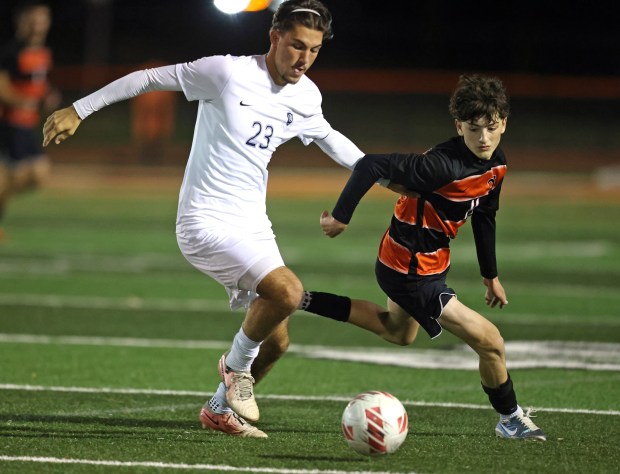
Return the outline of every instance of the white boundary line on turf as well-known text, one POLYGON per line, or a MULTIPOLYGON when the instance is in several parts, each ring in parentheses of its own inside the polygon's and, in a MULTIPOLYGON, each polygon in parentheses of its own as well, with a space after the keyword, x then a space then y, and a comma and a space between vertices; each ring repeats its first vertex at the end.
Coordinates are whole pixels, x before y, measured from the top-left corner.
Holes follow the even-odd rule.
MULTIPOLYGON (((447 349, 333 347, 293 344, 289 348, 288 352, 301 357, 344 361, 427 369, 437 369, 478 370, 478 358, 474 352, 464 344, 447 349)), ((511 341, 506 343, 509 369, 538 368, 573 369, 595 371, 609 371, 620 372, 620 344, 570 341, 511 341)), ((0 333, 0 343, 47 344, 55 344, 157 348, 200 349, 228 349, 229 342, 207 340, 154 339, 142 338, 77 336, 56 336, 29 334, 12 334, 0 333)))
MULTIPOLYGON (((103 296, 85 296, 73 295, 17 293, 0 293, 0 305, 33 307, 88 309, 146 310, 173 311, 177 314, 199 312, 212 312, 231 313, 230 307, 225 300, 214 300, 191 298, 182 299, 172 298, 111 297, 103 296)), ((532 325, 540 322, 540 317, 535 314, 512 314, 510 324, 522 324, 532 325)), ((587 318, 589 323, 601 326, 616 326, 617 324, 613 319, 615 315, 600 315, 587 318)), ((583 322, 583 317, 572 315, 556 315, 548 322, 583 322)), ((302 311, 295 312, 295 317, 301 316, 305 317, 316 318, 316 316, 302 311)), ((575 289, 565 289, 566 293, 575 295, 575 289)), ((235 312, 242 315, 241 311, 235 312)), ((605 295, 609 297, 609 292, 605 295)))
MULTIPOLYGON (((0 384, 0 390, 31 391, 59 392, 68 393, 102 393, 136 395, 188 396, 207 398, 212 396, 213 392, 170 390, 123 388, 115 388, 105 387, 101 388, 89 387, 77 387, 47 386, 20 384, 0 384)), ((267 394, 260 394, 256 398, 268 400, 307 401, 320 401, 348 403, 352 397, 346 396, 314 396, 267 394)), ((401 400, 403 405, 412 406, 468 409, 477 410, 490 410, 491 408, 487 405, 441 402, 429 402, 423 401, 401 400)), ((600 410, 545 407, 534 407, 537 411, 546 412, 611 416, 620 416, 620 410, 600 410)))
POLYGON ((0 461, 15 462, 29 462, 49 464, 75 464, 101 466, 124 467, 139 467, 165 469, 188 470, 201 470, 214 471, 263 473, 278 474, 399 474, 399 473, 380 471, 351 471, 307 469, 268 468, 256 467, 241 467, 225 465, 172 463, 156 462, 134 461, 98 460, 47 457, 23 456, 10 456, 0 455, 0 461))
POLYGON ((22 294, 6 294, 0 294, 0 304, 19 306, 37 306, 56 308, 99 309, 140 310, 156 310, 181 312, 231 312, 229 304, 223 300, 219 301, 199 299, 151 298, 129 297, 82 296, 68 295, 22 294))
POLYGON ((230 348, 230 342, 209 340, 158 339, 123 337, 72 336, 58 336, 27 334, 12 334, 0 333, 0 343, 46 344, 100 346, 113 346, 132 347, 155 348, 201 349, 226 349, 230 348))

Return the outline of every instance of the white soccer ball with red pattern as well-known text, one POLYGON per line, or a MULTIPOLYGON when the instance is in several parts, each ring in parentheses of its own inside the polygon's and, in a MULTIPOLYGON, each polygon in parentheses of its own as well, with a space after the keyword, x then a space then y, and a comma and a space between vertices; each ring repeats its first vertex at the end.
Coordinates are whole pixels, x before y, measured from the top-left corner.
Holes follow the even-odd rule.
POLYGON ((369 391, 360 394, 349 402, 343 413, 342 420, 342 430, 347 443, 352 449, 361 454, 368 455, 381 455, 395 452, 405 440, 408 432, 408 418, 406 410, 398 399, 389 393, 380 391, 369 391))

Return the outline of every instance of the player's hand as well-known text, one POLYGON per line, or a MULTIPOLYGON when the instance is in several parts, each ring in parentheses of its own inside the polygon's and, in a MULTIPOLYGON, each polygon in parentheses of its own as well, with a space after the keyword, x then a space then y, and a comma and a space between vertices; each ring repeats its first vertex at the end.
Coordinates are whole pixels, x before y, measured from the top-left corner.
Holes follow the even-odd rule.
POLYGON ((324 210, 320 217, 320 224, 322 228, 325 235, 331 238, 335 237, 341 233, 346 229, 347 225, 342 223, 334 218, 327 210, 324 210))
POLYGON ((78 115, 74 107, 70 106, 59 110, 51 114, 47 119, 43 127, 43 146, 47 146, 52 140, 57 144, 59 144, 66 139, 74 134, 82 120, 78 115))
POLYGON ((503 287, 499 281, 498 277, 491 279, 483 278, 483 282, 486 287, 485 302, 487 305, 493 308, 499 304, 500 310, 508 303, 505 291, 503 287))

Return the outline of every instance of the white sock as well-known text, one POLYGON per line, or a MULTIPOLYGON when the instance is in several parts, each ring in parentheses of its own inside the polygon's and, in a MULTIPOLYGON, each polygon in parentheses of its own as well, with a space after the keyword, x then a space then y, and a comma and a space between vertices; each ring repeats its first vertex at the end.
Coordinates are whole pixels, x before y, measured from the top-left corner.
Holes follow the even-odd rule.
POLYGON ((226 365, 235 372, 249 372, 252 363, 258 354, 261 342, 257 342, 252 340, 247 337, 242 328, 240 328, 233 341, 230 352, 226 356, 226 365))
POLYGON ((233 411, 232 410, 227 403, 225 395, 226 389, 224 384, 221 381, 217 390, 211 399, 207 402, 208 406, 213 413, 221 414, 233 411))
POLYGON ((523 414, 523 412, 522 408, 518 405, 516 411, 508 415, 501 415, 501 419, 503 420, 512 418, 523 414))

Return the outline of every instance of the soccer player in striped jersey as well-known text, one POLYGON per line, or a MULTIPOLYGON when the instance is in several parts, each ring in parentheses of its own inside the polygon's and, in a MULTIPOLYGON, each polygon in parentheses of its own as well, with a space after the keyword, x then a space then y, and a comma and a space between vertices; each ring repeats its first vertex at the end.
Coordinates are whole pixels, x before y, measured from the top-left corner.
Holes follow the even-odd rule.
MULTIPOLYGON (((1 49, 0 56, 0 225, 4 210, 11 197, 26 190, 38 187, 47 178, 50 168, 49 158, 43 153, 39 137, 40 108, 56 107, 58 102, 58 93, 49 86, 47 75, 52 66, 52 54, 50 48, 46 46, 46 40, 51 24, 51 9, 45 2, 35 0, 20 2, 14 12, 15 38, 1 49)), ((0 226, 0 242, 4 239, 4 232, 0 226)))
MULTIPOLYGON (((499 197, 507 167, 505 154, 499 147, 500 140, 506 129, 510 106, 504 86, 498 78, 476 75, 463 75, 451 97, 449 109, 455 121, 457 136, 432 148, 423 154, 385 154, 367 155, 359 161, 331 213, 324 211, 319 221, 326 236, 335 237, 345 230, 360 200, 376 181, 384 178, 406 190, 396 204, 390 226, 382 238, 376 263, 376 279, 387 296, 389 312, 378 318, 374 309, 368 311, 367 302, 356 300, 347 304, 346 298, 340 297, 338 320, 348 309, 350 316, 363 321, 365 312, 367 324, 353 323, 382 335, 388 340, 405 344, 413 342, 420 326, 433 338, 439 336, 443 327, 466 342, 479 355, 479 370, 483 388, 500 417, 495 435, 506 438, 546 440, 544 433, 518 405, 512 381, 506 367, 504 341, 497 327, 477 312, 467 307, 457 299, 455 291, 447 286, 446 279, 450 265, 450 240, 455 238, 460 227, 471 217, 476 249, 480 270, 486 290, 485 300, 487 305, 502 308, 508 303, 505 291, 499 279, 496 261, 496 213, 499 208, 499 197)), ((325 315, 335 306, 327 301, 338 301, 335 296, 309 293, 303 310, 325 315)))

